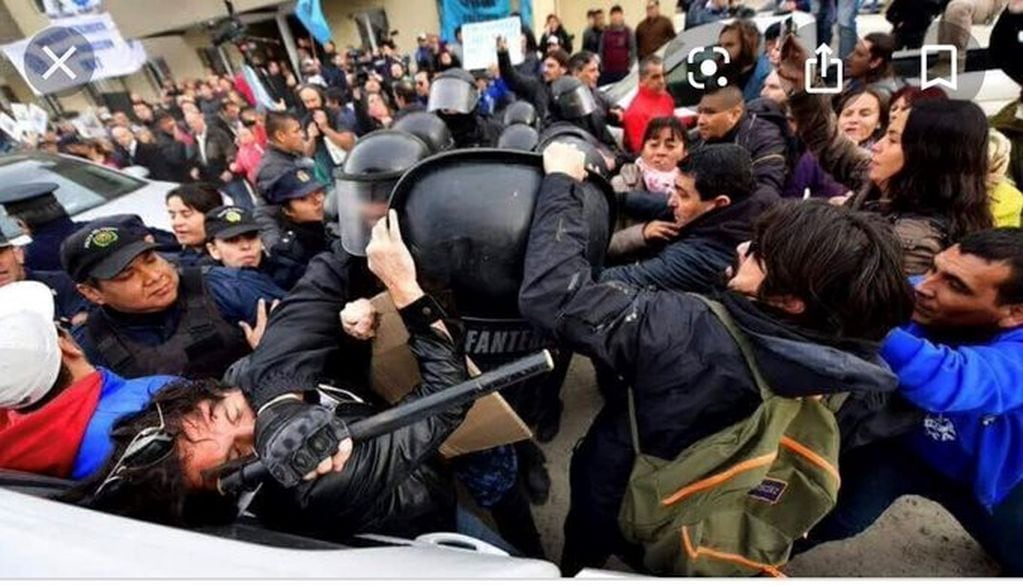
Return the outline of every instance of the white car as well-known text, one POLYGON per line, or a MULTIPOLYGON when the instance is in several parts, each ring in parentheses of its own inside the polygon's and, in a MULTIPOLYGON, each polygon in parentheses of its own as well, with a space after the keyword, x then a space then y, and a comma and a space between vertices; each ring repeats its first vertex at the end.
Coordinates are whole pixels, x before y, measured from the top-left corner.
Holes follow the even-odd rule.
MULTIPOLYGON (((0 156, 0 187, 36 182, 51 182, 59 186, 54 195, 75 221, 84 221, 115 214, 136 214, 150 227, 171 231, 170 221, 165 206, 166 193, 176 187, 176 183, 147 180, 145 168, 133 167, 120 171, 76 157, 38 152, 26 152, 0 156)), ((19 244, 25 243, 27 239, 12 219, 0 210, 0 228, 5 236, 19 244)))

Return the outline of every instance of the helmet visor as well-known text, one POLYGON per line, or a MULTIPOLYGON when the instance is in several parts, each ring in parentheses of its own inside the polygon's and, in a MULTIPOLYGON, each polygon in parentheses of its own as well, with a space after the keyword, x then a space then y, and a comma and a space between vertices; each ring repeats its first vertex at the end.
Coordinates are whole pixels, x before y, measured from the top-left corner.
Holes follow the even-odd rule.
POLYGON ((462 80, 453 78, 441 78, 434 81, 431 87, 428 103, 428 111, 433 112, 440 111, 455 112, 461 114, 469 114, 475 110, 478 99, 477 91, 474 87, 462 80))
POLYGON ((579 86, 569 92, 559 95, 557 99, 558 107, 564 119, 573 119, 585 117, 596 110, 596 104, 591 90, 585 86, 579 86))
POLYGON ((359 181, 347 179, 341 179, 336 182, 335 190, 337 194, 339 220, 341 231, 342 246, 348 253, 358 256, 365 256, 373 226, 382 218, 386 216, 391 192, 397 181, 396 177, 392 179, 375 181, 359 181))

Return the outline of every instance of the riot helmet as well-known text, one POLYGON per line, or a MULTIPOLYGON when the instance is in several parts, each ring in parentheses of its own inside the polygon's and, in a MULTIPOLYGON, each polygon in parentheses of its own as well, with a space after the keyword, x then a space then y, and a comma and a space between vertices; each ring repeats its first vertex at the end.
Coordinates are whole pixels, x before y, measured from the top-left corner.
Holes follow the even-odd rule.
POLYGON ((554 114, 556 119, 563 120, 573 120, 585 117, 594 112, 597 106, 591 89, 575 77, 564 76, 551 83, 551 94, 554 114))
POLYGON ((430 149, 432 154, 451 149, 455 146, 453 137, 445 122, 436 115, 428 112, 414 112, 403 117, 393 125, 392 129, 409 133, 421 139, 430 149))
POLYGON ((597 139, 587 131, 569 122, 557 122, 545 128, 539 137, 539 141, 534 151, 542 153, 547 146, 554 142, 562 142, 574 145, 585 154, 587 168, 596 169, 601 178, 608 179, 610 172, 607 158, 611 156, 605 153, 597 139))
POLYGON ((442 112, 462 114, 470 114, 475 112, 479 100, 479 96, 474 77, 463 69, 455 68, 446 70, 435 77, 431 84, 427 108, 429 112, 442 112))
POLYGON ((349 152, 341 173, 336 177, 335 190, 337 197, 342 246, 349 253, 358 256, 364 256, 373 225, 386 214, 391 192, 393 188, 405 171, 431 154, 428 146, 414 135, 396 130, 380 130, 362 137, 349 152))
POLYGON ((515 124, 522 124, 533 127, 537 126, 538 117, 535 107, 529 102, 520 100, 512 103, 507 106, 503 115, 503 123, 506 127, 515 124))
POLYGON ((518 150, 529 152, 534 150, 539 141, 539 133, 531 126, 525 124, 517 123, 506 127, 499 138, 497 146, 502 149, 518 150))

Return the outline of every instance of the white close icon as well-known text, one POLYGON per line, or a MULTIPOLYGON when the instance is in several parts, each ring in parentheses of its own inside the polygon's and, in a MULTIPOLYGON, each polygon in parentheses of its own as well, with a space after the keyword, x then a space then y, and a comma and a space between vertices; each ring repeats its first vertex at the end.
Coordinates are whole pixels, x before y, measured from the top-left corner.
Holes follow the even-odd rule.
POLYGON ((41 50, 53 61, 53 65, 50 66, 47 71, 42 74, 42 79, 47 80, 59 69, 63 71, 71 80, 75 80, 77 76, 65 63, 77 50, 76 46, 71 46, 59 59, 49 46, 43 46, 41 50))
POLYGON ((844 83, 843 63, 840 59, 835 61, 837 72, 836 80, 834 85, 830 87, 826 85, 821 87, 815 87, 813 83, 814 78, 813 71, 813 65, 819 58, 820 64, 820 69, 825 77, 831 66, 830 58, 833 53, 831 48, 826 44, 822 43, 813 53, 817 56, 807 58, 804 64, 804 75, 807 93, 814 94, 837 94, 842 91, 844 83))
MULTIPOLYGON (((687 60, 689 67, 687 73, 687 80, 690 85, 698 89, 705 89, 705 83, 697 79, 693 70, 692 65, 696 64, 698 55, 707 51, 707 47, 700 46, 692 49, 688 55, 687 60)), ((718 71, 718 62, 714 59, 703 59, 699 65, 700 73, 704 79, 711 79, 718 71)), ((710 50, 716 55, 720 55, 723 59, 724 64, 730 64, 730 54, 723 47, 710 47, 710 50)), ((719 87, 724 87, 728 82, 727 78, 722 75, 715 80, 719 87)))
POLYGON ((955 45, 939 44, 932 45, 923 45, 920 52, 921 89, 925 89, 936 86, 943 86, 954 92, 958 89, 957 75, 958 49, 955 45), (927 62, 929 53, 946 53, 948 58, 949 65, 948 69, 949 73, 948 78, 944 76, 939 75, 929 79, 929 70, 927 62))

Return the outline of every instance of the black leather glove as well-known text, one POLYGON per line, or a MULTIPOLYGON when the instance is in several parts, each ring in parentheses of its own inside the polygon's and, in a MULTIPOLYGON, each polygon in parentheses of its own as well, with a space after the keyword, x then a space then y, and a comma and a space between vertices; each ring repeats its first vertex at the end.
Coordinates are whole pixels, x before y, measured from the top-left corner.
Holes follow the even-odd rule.
POLYGON ((345 423, 336 417, 332 410, 318 405, 311 405, 296 399, 277 402, 269 405, 258 415, 255 427, 256 451, 260 460, 277 482, 287 489, 301 482, 304 476, 315 470, 320 462, 336 453, 340 442, 349 435, 345 423))

